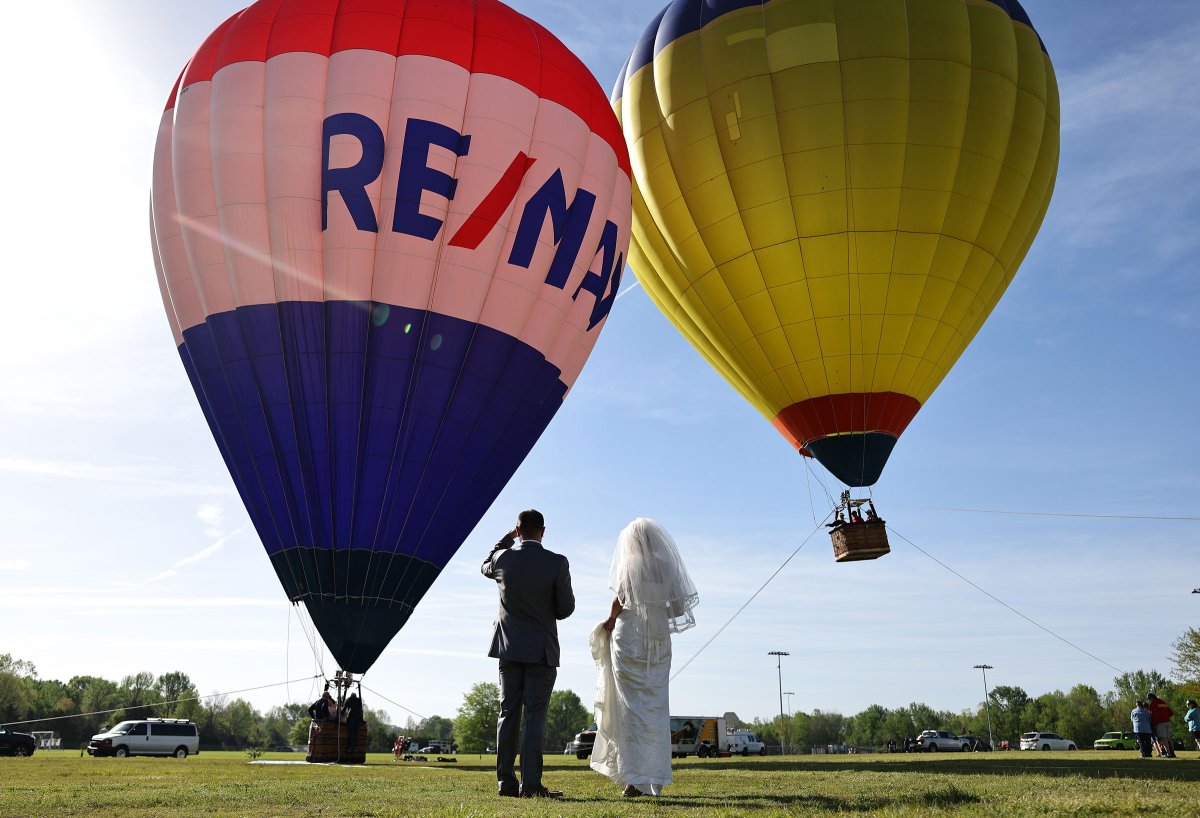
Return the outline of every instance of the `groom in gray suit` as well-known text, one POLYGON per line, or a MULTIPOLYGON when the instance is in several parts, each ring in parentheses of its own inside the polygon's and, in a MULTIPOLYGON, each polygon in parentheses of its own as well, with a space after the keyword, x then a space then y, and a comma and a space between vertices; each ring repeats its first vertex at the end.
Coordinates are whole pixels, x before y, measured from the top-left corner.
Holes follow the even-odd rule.
POLYGON ((570 616, 575 606, 567 558, 541 547, 545 528, 542 513, 530 509, 519 514, 517 527, 498 542, 483 563, 481 573, 498 583, 499 605, 489 656, 499 658, 500 708, 497 730, 497 771, 499 795, 515 797, 561 797, 563 792, 548 790, 541 782, 544 731, 549 701, 560 660, 556 621, 570 616), (519 735, 522 781, 519 786, 514 769, 519 735))

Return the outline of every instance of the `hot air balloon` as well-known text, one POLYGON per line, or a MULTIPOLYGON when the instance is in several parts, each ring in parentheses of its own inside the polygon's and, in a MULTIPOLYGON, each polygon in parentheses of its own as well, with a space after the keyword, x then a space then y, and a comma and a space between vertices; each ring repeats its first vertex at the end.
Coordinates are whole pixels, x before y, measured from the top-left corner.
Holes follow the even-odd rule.
POLYGON ((226 465, 289 599, 303 603, 341 669, 365 673, 399 629, 545 429, 582 369, 613 304, 627 251, 631 192, 627 152, 605 94, 582 63, 544 28, 495 0, 261 0, 227 20, 207 38, 181 74, 162 117, 154 161, 151 214, 153 252, 166 311, 183 364, 226 465))
POLYGON ((1014 0, 673 0, 648 26, 621 73, 611 98, 630 148, 635 185, 631 266, 653 301, 713 367, 798 449, 811 454, 848 487, 874 485, 897 440, 994 309, 1034 239, 1050 200, 1058 164, 1059 100, 1051 61, 1025 10, 1014 0))

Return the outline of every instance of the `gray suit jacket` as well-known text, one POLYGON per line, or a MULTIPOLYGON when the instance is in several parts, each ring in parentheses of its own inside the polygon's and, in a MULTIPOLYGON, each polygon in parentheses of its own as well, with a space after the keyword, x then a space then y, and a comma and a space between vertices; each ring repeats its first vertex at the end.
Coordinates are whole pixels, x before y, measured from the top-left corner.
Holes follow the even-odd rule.
POLYGON ((481 570, 483 575, 498 582, 500 608, 495 622, 489 657, 525 663, 543 663, 555 667, 561 663, 556 621, 572 615, 575 606, 568 561, 565 557, 545 549, 536 541, 525 541, 513 547, 507 536, 497 544, 483 563, 481 570))

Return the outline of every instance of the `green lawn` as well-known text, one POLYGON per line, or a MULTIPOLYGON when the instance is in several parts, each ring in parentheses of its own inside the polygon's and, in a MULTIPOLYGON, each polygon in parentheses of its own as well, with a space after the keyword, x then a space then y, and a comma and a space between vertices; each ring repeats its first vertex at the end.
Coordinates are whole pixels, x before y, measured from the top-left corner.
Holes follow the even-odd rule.
MULTIPOLYGON (((547 756, 545 784, 567 792, 561 801, 504 800, 495 795, 494 760, 489 756, 461 756, 457 763, 392 762, 390 755, 371 755, 365 767, 251 764, 244 753, 205 753, 183 760, 164 758, 103 759, 78 756, 77 751, 38 752, 31 758, 0 758, 0 816, 118 815, 127 818, 242 816, 252 817, 428 816, 454 818, 493 816, 579 816, 586 818, 637 816, 750 816, 760 818, 845 812, 863 815, 1047 815, 1200 815, 1200 752, 1181 753, 1179 760, 1141 759, 1131 751, 1054 753, 1013 752, 988 754, 817 756, 675 761, 674 781, 663 798, 622 799, 616 787, 570 756, 547 756)), ((268 753, 261 760, 300 760, 300 754, 268 753)))

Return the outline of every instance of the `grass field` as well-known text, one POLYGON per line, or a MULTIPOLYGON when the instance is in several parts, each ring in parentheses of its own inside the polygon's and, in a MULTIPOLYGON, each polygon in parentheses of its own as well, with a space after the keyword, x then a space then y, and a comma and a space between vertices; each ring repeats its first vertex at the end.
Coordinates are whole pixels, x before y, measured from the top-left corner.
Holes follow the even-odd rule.
MULTIPOLYGON (((29 758, 0 758, 0 816, 20 818, 83 815, 117 815, 127 818, 167 816, 231 816, 296 818, 356 816, 456 818, 495 816, 577 816, 581 818, 616 818, 626 816, 752 816, 756 818, 844 813, 891 816, 930 815, 979 816, 1200 815, 1200 752, 1185 752, 1176 760, 1140 759, 1135 752, 1011 753, 982 754, 817 756, 675 761, 673 783, 663 798, 622 799, 618 788, 571 756, 546 756, 545 784, 566 791, 565 799, 553 801, 503 799, 496 796, 493 756, 461 756, 456 763, 393 762, 390 755, 370 755, 366 766, 285 765, 251 764, 247 754, 208 752, 183 760, 167 758, 82 758, 74 751, 42 751, 29 758)), ((300 754, 266 753, 259 761, 297 761, 300 754)))

